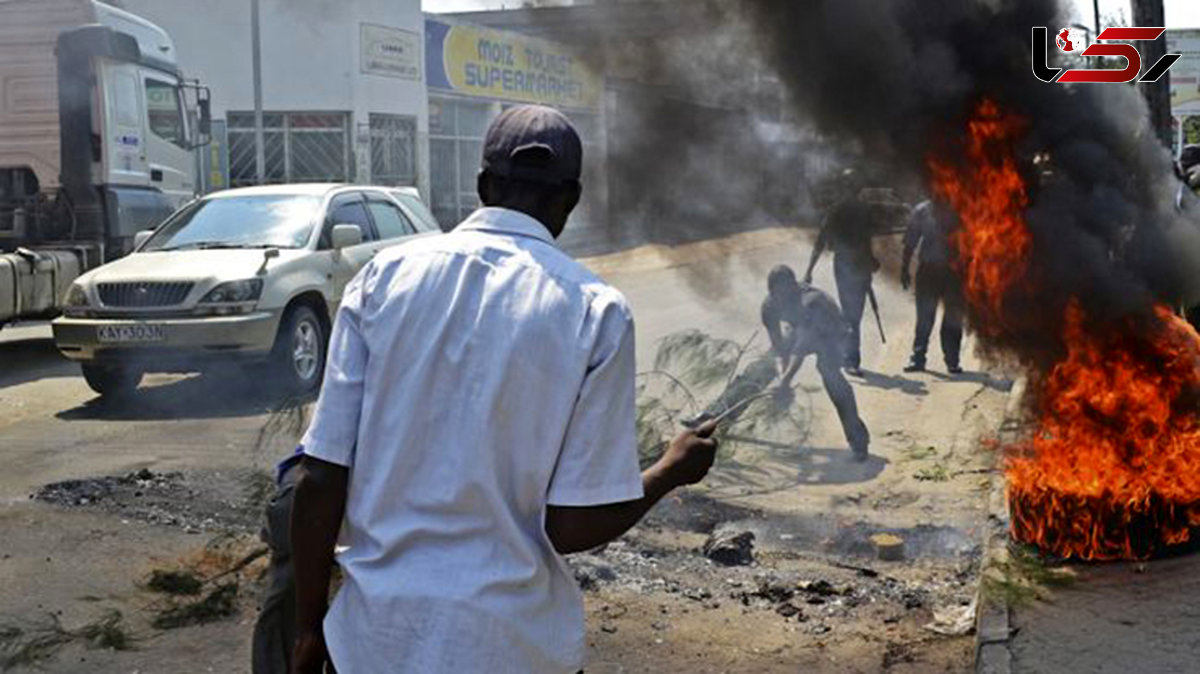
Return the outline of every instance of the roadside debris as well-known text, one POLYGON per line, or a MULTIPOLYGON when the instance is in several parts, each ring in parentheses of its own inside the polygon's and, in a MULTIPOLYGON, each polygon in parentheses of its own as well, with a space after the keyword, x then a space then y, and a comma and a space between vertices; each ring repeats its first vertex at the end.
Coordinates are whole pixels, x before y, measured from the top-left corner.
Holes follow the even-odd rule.
POLYGON ((946 636, 965 636, 974 631, 977 602, 975 598, 969 604, 938 607, 933 610, 933 622, 926 624, 924 629, 946 636))
POLYGON ((95 477, 51 483, 40 488, 31 495, 32 499, 63 507, 93 509, 141 522, 178 527, 190 532, 225 531, 256 533, 261 526, 263 493, 271 493, 261 487, 263 471, 247 470, 229 471, 155 472, 144 468, 124 475, 95 477))
POLYGON ((725 532, 714 532, 703 546, 703 554, 709 559, 723 566, 745 566, 754 563, 753 549, 755 537, 754 533, 748 531, 738 532, 727 531, 725 532))
POLYGON ((228 583, 217 587, 198 600, 172 604, 163 609, 152 621, 152 626, 163 630, 208 623, 234 615, 237 611, 238 584, 228 583))
POLYGON ((869 537, 876 549, 878 559, 882 561, 888 561, 892 562, 904 560, 904 540, 898 536, 888 533, 880 533, 869 537))
POLYGON ((44 621, 24 625, 11 622, 0 624, 0 671, 8 671, 16 667, 33 666, 52 657, 63 647, 72 642, 78 642, 91 649, 128 650, 132 648, 134 639, 120 611, 114 610, 105 611, 99 618, 76 629, 65 629, 56 614, 49 614, 44 621))

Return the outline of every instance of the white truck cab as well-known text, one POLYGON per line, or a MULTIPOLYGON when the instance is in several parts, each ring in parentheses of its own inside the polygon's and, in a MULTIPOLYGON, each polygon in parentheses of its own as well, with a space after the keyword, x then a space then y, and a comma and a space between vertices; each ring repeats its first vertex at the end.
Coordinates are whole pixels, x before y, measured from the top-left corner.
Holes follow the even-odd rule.
POLYGON ((140 17, 95 0, 0 0, 0 325, 10 320, 53 315, 67 287, 81 272, 131 252, 136 232, 155 226, 198 194, 195 148, 207 143, 208 113, 207 91, 182 77, 172 39, 164 30, 140 17))

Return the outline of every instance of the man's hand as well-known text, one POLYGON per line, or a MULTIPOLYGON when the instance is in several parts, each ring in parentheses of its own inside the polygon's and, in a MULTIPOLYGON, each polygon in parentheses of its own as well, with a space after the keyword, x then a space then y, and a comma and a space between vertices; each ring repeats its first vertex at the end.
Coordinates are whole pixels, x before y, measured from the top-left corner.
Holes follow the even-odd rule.
POLYGON ((908 291, 911 285, 911 275, 908 269, 904 268, 901 273, 900 279, 903 290, 908 291))
POLYGON ((672 487, 695 484, 701 481, 707 474, 714 462, 718 443, 712 436, 718 426, 716 420, 710 420, 694 430, 682 433, 672 441, 655 468, 672 487))
POLYGON ((325 666, 329 659, 327 648, 322 631, 303 633, 298 635, 293 649, 291 674, 324 674, 325 666))

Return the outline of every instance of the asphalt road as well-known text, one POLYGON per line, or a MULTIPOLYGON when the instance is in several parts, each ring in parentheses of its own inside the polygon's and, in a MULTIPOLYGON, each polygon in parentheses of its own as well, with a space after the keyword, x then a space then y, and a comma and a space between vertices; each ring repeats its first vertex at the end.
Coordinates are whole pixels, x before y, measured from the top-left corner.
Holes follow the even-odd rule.
MULTIPOLYGON (((35 488, 53 481, 149 468, 158 471, 204 468, 268 467, 290 450, 291 438, 282 438, 266 448, 254 449, 260 433, 278 399, 235 371, 206 376, 149 375, 132 401, 118 405, 104 404, 84 383, 75 365, 61 358, 53 348, 47 325, 30 325, 0 330, 0 457, 7 469, 0 473, 0 503, 25 500, 35 488)), ((765 274, 774 264, 787 263, 801 271, 809 253, 805 235, 791 230, 762 230, 719 241, 693 244, 683 249, 651 247, 589 260, 590 264, 625 293, 636 314, 639 366, 649 368, 660 338, 684 328, 699 328, 715 336, 744 340, 759 329, 759 306, 765 294, 765 274)), ((888 347, 901 362, 911 334, 912 304, 895 286, 884 283, 879 288, 885 322, 894 334, 888 347)), ((886 357, 873 324, 864 320, 864 365, 869 369, 886 357)), ((818 269, 817 285, 833 291, 831 264, 828 257, 818 269)), ((820 386, 813 365, 808 364, 800 380, 809 387, 820 386)), ((827 442, 843 444, 837 432, 827 442)), ((891 382, 882 374, 879 385, 891 382)))

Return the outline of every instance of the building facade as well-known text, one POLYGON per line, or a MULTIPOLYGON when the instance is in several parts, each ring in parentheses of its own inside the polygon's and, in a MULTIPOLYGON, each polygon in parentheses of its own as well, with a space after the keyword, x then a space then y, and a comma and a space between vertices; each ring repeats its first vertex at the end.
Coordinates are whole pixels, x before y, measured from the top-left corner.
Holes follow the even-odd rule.
MULTIPOLYGON (((265 182, 335 181, 417 186, 429 194, 429 105, 426 93, 423 42, 424 17, 418 0, 360 0, 337 4, 324 0, 261 0, 260 31, 264 125, 265 182)), ((257 183, 250 5, 246 0, 122 0, 120 6, 161 26, 173 37, 185 75, 196 78, 211 89, 214 124, 213 144, 201 153, 204 183, 208 191, 257 183)))
POLYGON ((520 33, 484 28, 430 14, 425 20, 425 58, 429 103, 430 198, 432 210, 444 227, 451 227, 479 206, 476 183, 485 132, 491 121, 505 109, 523 103, 543 104, 562 110, 576 125, 584 144, 586 194, 566 235, 565 245, 572 248, 571 239, 585 236, 605 221, 604 125, 601 114, 604 97, 603 77, 581 60, 566 46, 520 33))

